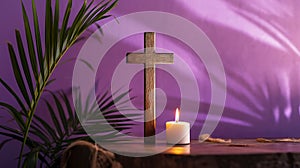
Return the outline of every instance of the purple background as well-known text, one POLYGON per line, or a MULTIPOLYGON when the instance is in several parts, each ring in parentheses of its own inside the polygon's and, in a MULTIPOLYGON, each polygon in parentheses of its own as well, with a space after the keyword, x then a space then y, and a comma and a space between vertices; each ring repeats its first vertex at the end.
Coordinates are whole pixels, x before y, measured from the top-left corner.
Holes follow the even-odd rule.
MULTIPOLYGON (((227 80, 227 97, 224 112, 221 120, 213 135, 219 137, 230 138, 283 137, 300 137, 300 118, 299 114, 300 102, 300 92, 299 88, 300 76, 299 56, 300 40, 299 21, 300 13, 299 9, 300 1, 296 0, 281 1, 277 0, 254 0, 250 1, 228 0, 212 0, 208 1, 184 0, 163 1, 159 0, 146 1, 136 0, 120 0, 119 5, 111 11, 116 17, 139 11, 162 11, 176 14, 191 21, 204 31, 215 46, 223 62, 227 80)), ((209 80, 206 69, 193 53, 190 48, 177 40, 163 35, 157 35, 157 46, 163 48, 178 52, 182 58, 188 61, 196 76, 199 84, 199 91, 201 95, 200 106, 198 117, 192 130, 192 139, 197 138, 209 107, 211 94, 209 80)), ((14 81, 8 59, 7 40, 15 43, 14 36, 14 28, 23 29, 21 14, 21 8, 19 0, 7 0, 0 5, 0 76, 14 86, 14 81)), ((179 88, 175 83, 172 88, 167 84, 175 82, 167 72, 158 71, 157 78, 157 86, 165 91, 168 99, 165 111, 169 112, 178 106, 181 98, 179 88)), ((120 59, 129 51, 134 51, 142 48, 142 35, 138 34, 122 40, 118 43, 107 53, 107 57, 116 56, 120 59)), ((53 90, 71 88, 72 71, 74 62, 69 62, 58 67, 54 75, 58 80, 49 88, 53 90)), ((14 165, 14 158, 19 150, 15 143, 10 143, 0 151, 0 165, 14 165)), ((137 96, 133 103, 141 109, 143 103, 141 83, 132 81, 133 90, 131 96, 137 96)), ((114 70, 104 66, 97 69, 103 86, 107 86, 104 82, 114 70)), ((82 45, 77 43, 67 54, 68 58, 76 56, 82 45)), ((11 97, 0 86, 0 100, 12 101, 11 97)), ((43 12, 44 6, 44 1, 37 1, 39 12, 43 12)), ((81 0, 74 0, 74 9, 78 9, 82 2, 81 0)), ((142 81, 142 74, 138 73, 134 79, 136 81, 142 81)), ((107 65, 113 65, 117 60, 107 60, 107 65)), ((140 126, 136 126, 136 134, 141 135, 140 126)), ((26 5, 30 8, 30 0, 24 0, 26 5)), ((166 118, 160 118, 158 123, 164 123, 166 118)), ((159 124, 157 130, 163 130, 163 124, 159 124)), ((2 118, 1 122, 7 122, 7 118, 2 118)), ((0 116, 6 116, 2 110, 0 116)), ((61 7, 66 5, 64 0, 61 7)), ((174 116, 167 115, 168 119, 174 116)), ((41 109, 38 113, 44 113, 41 109)))

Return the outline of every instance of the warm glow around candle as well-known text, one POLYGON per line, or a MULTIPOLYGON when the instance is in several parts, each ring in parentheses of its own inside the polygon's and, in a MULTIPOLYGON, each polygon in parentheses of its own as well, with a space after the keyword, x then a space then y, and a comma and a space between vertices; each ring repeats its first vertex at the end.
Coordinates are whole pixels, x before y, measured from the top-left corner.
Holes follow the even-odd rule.
POLYGON ((175 119, 176 123, 177 122, 179 121, 179 117, 180 113, 179 108, 176 108, 175 119))

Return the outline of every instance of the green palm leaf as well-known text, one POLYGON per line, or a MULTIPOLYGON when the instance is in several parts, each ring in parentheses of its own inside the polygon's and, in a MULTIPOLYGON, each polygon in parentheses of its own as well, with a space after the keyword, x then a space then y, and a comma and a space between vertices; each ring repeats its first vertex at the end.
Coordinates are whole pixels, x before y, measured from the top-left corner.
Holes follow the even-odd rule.
MULTIPOLYGON (((35 46, 34 46, 31 28, 29 22, 28 16, 23 3, 22 4, 23 20, 25 32, 26 32, 26 37, 28 50, 31 64, 31 67, 36 81, 38 82, 38 75, 39 72, 37 68, 37 63, 35 51, 35 46)), ((40 83, 37 83, 37 84, 38 85, 40 83)))
POLYGON ((27 110, 25 106, 22 101, 13 89, 4 81, 0 78, 0 82, 10 94, 14 97, 18 104, 24 112, 27 110))
POLYGON ((31 103, 30 98, 27 91, 22 74, 20 68, 19 63, 18 63, 16 54, 13 48, 12 44, 8 44, 8 48, 10 55, 11 64, 13 68, 14 76, 20 91, 21 91, 22 95, 26 102, 26 105, 24 103, 24 107, 25 106, 30 106, 31 103))
MULTIPOLYGON (((63 92, 54 93, 50 91, 50 98, 44 99, 50 114, 52 123, 46 122, 48 121, 37 115, 33 118, 29 139, 30 142, 32 138, 39 138, 44 144, 48 144, 48 148, 40 148, 38 152, 44 160, 52 160, 51 165, 57 165, 62 151, 64 149, 71 143, 78 140, 84 140, 93 141, 87 134, 83 128, 76 114, 80 114, 81 117, 85 119, 85 129, 88 129, 90 133, 94 134, 93 139, 101 139, 101 141, 113 141, 112 137, 117 138, 122 136, 119 131, 130 129, 132 124, 128 123, 129 119, 123 118, 119 118, 119 112, 113 105, 106 109, 102 109, 98 106, 96 111, 94 108, 94 104, 87 100, 82 102, 80 93, 78 93, 75 101, 80 104, 81 109, 73 108, 67 95, 63 92), (105 113, 108 108, 111 113, 105 113), (114 127, 116 130, 112 131, 110 127, 114 127), (50 104, 54 101, 54 106, 50 104), (102 122, 106 120, 109 122, 102 122)), ((105 101, 107 97, 99 96, 103 98, 97 100, 96 104, 105 101)), ((120 101, 125 98, 124 94, 120 94, 121 97, 120 101)), ((32 149, 36 149, 36 146, 32 146, 32 149)), ((141 116, 136 114, 131 114, 135 116, 141 116)), ((113 100, 108 101, 113 103, 113 100)))
MULTIPOLYGON (((37 130, 38 126, 34 126, 32 130, 30 130, 37 106, 46 86, 51 80, 50 78, 54 70, 65 53, 76 41, 87 28, 98 21, 107 17, 105 14, 114 7, 118 0, 105 0, 100 3, 95 5, 93 1, 88 4, 85 0, 74 20, 70 21, 70 16, 72 5, 72 0, 69 0, 66 8, 62 15, 63 19, 61 25, 59 19, 61 15, 60 12, 59 0, 56 0, 53 9, 51 0, 46 0, 45 23, 44 43, 42 43, 41 32, 36 6, 34 0, 32 0, 32 18, 33 27, 30 23, 30 18, 26 9, 25 5, 21 2, 23 19, 26 41, 22 39, 20 32, 16 30, 17 51, 12 44, 8 43, 8 47, 11 64, 16 82, 18 87, 16 92, 5 82, 0 78, 0 82, 4 87, 16 100, 20 108, 20 110, 4 102, 0 102, 0 106, 5 107, 16 120, 16 122, 20 122, 22 124, 18 124, 23 136, 22 145, 20 152, 18 165, 21 166, 22 157, 25 145, 28 146, 28 142, 34 142, 27 136, 32 133, 35 134, 41 134, 42 131, 49 131, 49 127, 46 127, 42 130, 37 130), (21 96, 16 95, 20 91, 21 96), (17 115, 18 112, 23 115, 17 115)), ((65 123, 72 121, 60 116, 61 121, 58 121, 55 125, 58 132, 62 135, 69 125, 65 123)), ((54 138, 54 133, 50 131, 47 135, 54 138)), ((63 111, 58 105, 56 100, 57 111, 63 111)), ((46 124, 40 120, 34 123, 46 124)), ((28 159, 25 164, 30 163, 32 160, 28 159)), ((47 104, 49 110, 51 114, 50 104, 47 104)), ((34 158, 36 154, 30 155, 34 158)), ((43 136, 43 140, 47 139, 43 136)))
POLYGON ((35 43, 37 51, 39 66, 41 77, 42 82, 45 78, 44 65, 43 50, 41 40, 40 29, 39 24, 38 17, 36 9, 36 6, 33 0, 32 1, 32 9, 33 13, 34 27, 35 39, 35 43))
POLYGON ((31 97, 34 97, 34 88, 32 80, 31 73, 29 69, 29 65, 28 65, 25 52, 24 47, 23 45, 21 36, 19 31, 16 31, 16 37, 18 46, 19 56, 20 54, 20 59, 22 66, 22 67, 24 71, 23 73, 25 74, 26 79, 31 95, 31 97))

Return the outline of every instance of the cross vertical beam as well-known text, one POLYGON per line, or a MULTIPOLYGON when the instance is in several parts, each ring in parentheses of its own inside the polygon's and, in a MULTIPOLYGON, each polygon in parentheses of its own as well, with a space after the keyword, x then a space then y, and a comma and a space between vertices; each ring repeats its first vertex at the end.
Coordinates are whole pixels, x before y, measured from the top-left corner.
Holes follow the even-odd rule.
POLYGON ((127 63, 144 64, 144 121, 144 143, 148 143, 152 144, 155 143, 156 116, 156 111, 155 100, 156 96, 155 91, 156 85, 155 78, 156 80, 155 73, 155 64, 173 64, 173 53, 155 53, 155 32, 144 32, 144 53, 127 53, 127 63))
MULTIPOLYGON (((145 112, 144 117, 144 137, 146 137, 144 140, 145 143, 155 143, 155 139, 156 121, 156 109, 155 100, 156 94, 155 90, 156 86, 155 85, 155 64, 149 63, 151 64, 147 64, 147 62, 145 63, 144 76, 145 80, 144 85, 145 90, 144 97, 144 108, 145 112)), ((155 48, 154 50, 155 44, 155 37, 154 32, 148 32, 144 34, 144 52, 147 54, 154 54, 155 52, 155 48)))

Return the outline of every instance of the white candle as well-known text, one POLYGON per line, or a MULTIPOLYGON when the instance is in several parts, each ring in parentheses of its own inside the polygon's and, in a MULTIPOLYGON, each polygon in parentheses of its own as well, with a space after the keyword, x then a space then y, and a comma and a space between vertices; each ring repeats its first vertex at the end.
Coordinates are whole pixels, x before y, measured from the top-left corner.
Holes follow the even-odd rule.
POLYGON ((179 117, 180 113, 178 108, 177 107, 175 117, 175 121, 170 121, 166 122, 166 140, 168 144, 189 144, 190 142, 190 123, 186 122, 179 121, 179 117))

